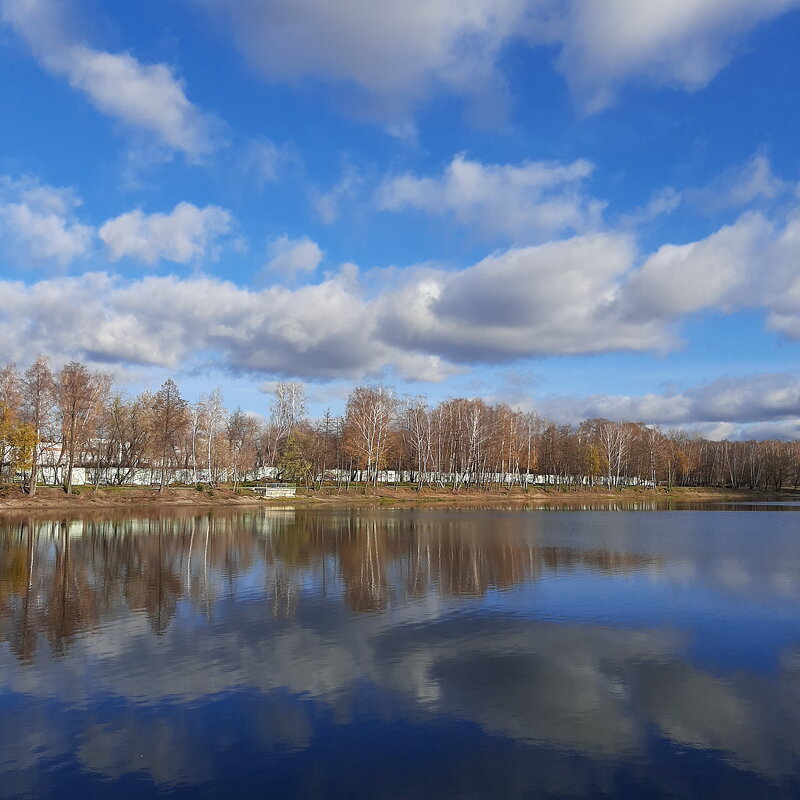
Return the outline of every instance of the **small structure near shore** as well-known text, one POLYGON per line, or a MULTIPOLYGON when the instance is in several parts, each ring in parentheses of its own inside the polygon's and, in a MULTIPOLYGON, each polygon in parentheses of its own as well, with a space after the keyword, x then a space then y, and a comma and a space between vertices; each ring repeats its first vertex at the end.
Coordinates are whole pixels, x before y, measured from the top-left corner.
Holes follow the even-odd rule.
POLYGON ((296 493, 296 486, 292 484, 270 483, 266 483, 251 487, 253 491, 265 498, 276 498, 295 497, 296 493))

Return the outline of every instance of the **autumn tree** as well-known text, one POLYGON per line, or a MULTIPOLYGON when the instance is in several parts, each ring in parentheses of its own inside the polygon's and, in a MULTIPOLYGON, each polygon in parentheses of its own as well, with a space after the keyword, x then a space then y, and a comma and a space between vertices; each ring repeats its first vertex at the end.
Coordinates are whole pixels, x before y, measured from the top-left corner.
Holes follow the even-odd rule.
POLYGON ((189 422, 188 404, 181 396, 177 386, 172 379, 168 379, 153 397, 152 403, 150 436, 152 450, 159 463, 160 473, 159 492, 163 492, 171 464, 175 463, 178 444, 189 422))
POLYGON ((230 465, 232 469, 234 491, 239 483, 241 470, 253 464, 255 456, 255 447, 258 434, 258 423, 254 417, 238 408, 229 417, 226 427, 226 432, 230 465))
POLYGON ((396 407, 396 400, 392 391, 384 386, 359 386, 352 391, 347 402, 344 424, 344 444, 346 449, 366 473, 366 480, 377 483, 378 471, 385 467, 392 441, 391 425, 396 407))
POLYGON ((48 429, 55 400, 55 384, 50 361, 46 356, 39 355, 33 363, 25 372, 20 382, 20 388, 25 421, 34 429, 36 440, 31 457, 31 465, 28 481, 27 490, 29 495, 35 496, 38 479, 39 455, 39 443, 43 437, 43 432, 48 429))
POLYGON ((402 436, 407 453, 412 460, 413 470, 416 476, 416 487, 419 492, 425 481, 433 459, 432 447, 433 433, 432 429, 433 423, 431 412, 426 398, 421 395, 414 397, 406 397, 402 403, 400 423, 402 436))
POLYGON ((71 360, 58 372, 55 385, 56 404, 58 412, 62 439, 62 457, 66 458, 63 483, 65 492, 69 494, 72 490, 73 471, 76 459, 88 442, 110 389, 111 382, 109 376, 101 373, 91 373, 84 364, 71 360))
POLYGON ((277 463, 282 444, 294 429, 306 420, 307 410, 305 391, 302 383, 296 382, 279 382, 275 385, 273 397, 270 404, 269 436, 270 442, 270 452, 268 457, 272 466, 277 463))
POLYGON ((153 399, 151 393, 146 392, 129 399, 118 393, 112 397, 105 410, 106 428, 108 439, 106 448, 107 460, 105 466, 114 473, 113 483, 122 484, 133 479, 137 469, 144 468, 150 451, 151 415, 153 399))
POLYGON ((310 429, 304 430, 296 429, 289 434, 282 448, 278 462, 279 471, 283 477, 295 481, 302 481, 308 489, 312 475, 312 452, 314 445, 314 432, 310 429))
POLYGON ((323 415, 316 423, 314 427, 315 440, 316 444, 314 451, 315 471, 318 476, 320 489, 325 479, 327 470, 337 465, 341 466, 340 462, 341 448, 341 432, 342 420, 331 413, 330 409, 326 409, 323 415))
POLYGON ((36 432, 32 426, 21 421, 13 409, 3 403, 0 407, 0 481, 10 484, 14 482, 18 472, 30 469, 36 442, 36 432))

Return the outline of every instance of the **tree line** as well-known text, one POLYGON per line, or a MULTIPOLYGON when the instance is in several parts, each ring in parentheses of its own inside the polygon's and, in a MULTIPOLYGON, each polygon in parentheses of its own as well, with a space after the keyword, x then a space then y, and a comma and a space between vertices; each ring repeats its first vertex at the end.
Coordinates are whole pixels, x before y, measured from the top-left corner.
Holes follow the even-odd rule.
POLYGON ((69 494, 79 467, 85 480, 97 486, 152 482, 162 490, 171 483, 230 483, 235 489, 242 481, 270 477, 300 482, 308 488, 337 484, 390 482, 458 489, 545 484, 563 487, 628 485, 711 486, 776 490, 800 486, 800 441, 713 441, 679 429, 665 431, 643 423, 588 419, 576 425, 557 423, 532 412, 474 398, 449 398, 433 405, 423 396, 406 396, 385 385, 357 386, 349 395, 342 416, 327 411, 318 419, 309 418, 303 384, 279 381, 264 416, 227 408, 218 386, 192 403, 183 398, 176 383, 168 378, 157 391, 128 395, 109 376, 74 360, 55 370, 46 356, 39 356, 24 372, 11 363, 0 370, 0 484, 20 483, 33 496, 41 480, 58 481, 69 494))

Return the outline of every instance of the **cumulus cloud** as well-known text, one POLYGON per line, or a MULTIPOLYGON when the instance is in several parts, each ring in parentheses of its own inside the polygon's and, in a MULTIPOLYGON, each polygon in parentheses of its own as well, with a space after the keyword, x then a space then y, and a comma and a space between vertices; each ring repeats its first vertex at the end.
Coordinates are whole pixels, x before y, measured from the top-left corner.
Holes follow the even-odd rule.
POLYGON ((800 261, 800 208, 795 210, 790 214, 787 224, 777 230, 767 249, 761 256, 760 293, 763 297, 763 303, 769 309, 768 324, 772 329, 792 339, 800 339, 800 273, 797 268, 800 261))
POLYGON ((299 273, 310 273, 316 270, 326 254, 316 243, 306 236, 292 239, 285 234, 278 237, 269 243, 267 251, 268 260, 265 269, 271 272, 284 275, 291 279, 295 278, 299 273))
POLYGON ((544 414, 565 421, 578 421, 582 419, 599 417, 620 421, 625 420, 672 426, 690 426, 703 432, 709 438, 752 438, 758 432, 758 438, 795 439, 800 428, 800 375, 789 373, 769 373, 738 377, 724 377, 680 391, 668 391, 635 396, 626 395, 554 396, 542 398, 537 406, 544 414))
POLYGON ((181 202, 169 213, 144 214, 140 209, 128 212, 106 222, 99 230, 98 235, 105 244, 111 259, 115 261, 127 256, 151 265, 163 260, 184 264, 213 254, 211 250, 216 239, 230 230, 232 223, 231 214, 224 209, 212 205, 201 208, 187 202, 181 202))
POLYGON ((792 339, 800 338, 800 276, 796 268, 800 260, 800 209, 794 207, 785 214, 769 218, 763 212, 746 212, 730 225, 724 226, 704 239, 681 245, 664 245, 644 261, 640 268, 629 276, 622 299, 633 317, 665 319, 708 309, 730 312, 745 308, 761 308, 767 312, 767 323, 770 328, 792 339))
POLYGON ((629 238, 614 234, 596 234, 563 241, 499 252, 461 271, 418 270, 377 301, 382 321, 381 328, 388 340, 399 346, 435 352, 458 362, 484 361, 499 362, 536 355, 590 353, 621 349, 638 350, 660 349, 670 344, 670 334, 659 321, 627 319, 620 295, 626 275, 636 254, 629 238))
POLYGON ((703 87, 730 61, 745 34, 759 24, 777 17, 800 4, 797 0, 765 0, 755 3, 745 0, 651 0, 645 4, 638 0, 573 0, 561 6, 546 26, 533 33, 561 44, 558 64, 580 101, 588 111, 598 111, 613 102, 615 93, 622 84, 632 80, 695 90, 703 87))
MULTIPOLYGON (((800 338, 800 209, 770 220, 762 213, 749 213, 698 242, 663 246, 650 255, 639 253, 631 237, 621 233, 589 233, 558 241, 501 250, 473 264, 457 269, 429 265, 371 270, 363 275, 351 264, 314 282, 294 288, 277 285, 256 291, 214 278, 153 277, 128 281, 101 273, 25 285, 0 281, 0 359, 25 361, 38 351, 172 367, 198 357, 213 357, 229 369, 327 379, 358 379, 391 373, 418 380, 439 380, 470 365, 507 363, 538 356, 667 350, 676 343, 677 324, 687 315, 706 310, 762 309, 770 327, 788 337, 800 338)), ((163 258, 180 263, 214 255, 214 238, 230 227, 230 216, 221 209, 180 204, 171 214, 149 215, 132 211, 102 225, 100 236, 114 259, 126 255, 151 263, 163 258)), ((272 266, 286 273, 316 269, 322 252, 312 240, 281 237, 273 243, 272 266)), ((703 419, 742 419, 742 413, 729 410, 703 419)), ((647 420, 665 420, 656 407, 640 415, 647 420)))
POLYGON ((6 0, 0 9, 2 16, 28 44, 43 66, 52 73, 65 77, 73 88, 84 93, 99 111, 130 127, 147 132, 168 149, 185 153, 189 158, 198 159, 207 154, 214 148, 214 129, 217 123, 188 100, 183 81, 176 77, 172 69, 164 64, 143 64, 129 53, 109 53, 78 42, 68 34, 69 23, 64 6, 48 0, 6 0))
POLYGON ((272 0, 195 0, 227 22, 236 43, 250 64, 269 81, 295 82, 304 78, 321 79, 338 86, 355 87, 368 99, 372 111, 391 121, 404 120, 412 107, 438 86, 472 99, 480 106, 502 105, 505 90, 498 62, 505 47, 512 41, 557 48, 557 63, 584 109, 595 112, 611 104, 619 87, 632 80, 693 90, 703 87, 732 59, 744 37, 751 29, 800 5, 800 0, 649 0, 471 0, 411 0, 401 5, 371 0, 345 0, 332 5, 324 0, 300 0, 289 5, 272 0))
POLYGON ((582 185, 591 174, 593 166, 583 159, 569 164, 549 162, 524 162, 518 165, 506 164, 484 164, 459 153, 438 177, 417 177, 408 173, 385 179, 377 191, 377 205, 381 210, 394 211, 410 208, 436 215, 450 215, 459 223, 480 231, 486 235, 507 237, 515 241, 531 242, 567 232, 578 232, 597 227, 604 204, 586 196, 582 185))
POLYGON ((403 120, 411 105, 439 84, 466 95, 479 96, 486 104, 498 93, 500 83, 495 66, 496 57, 525 11, 526 0, 473 0, 467 4, 458 0, 414 0, 401 4, 363 0, 344 0, 333 5, 323 0, 298 0, 290 4, 267 0, 195 0, 228 22, 236 43, 250 64, 268 80, 294 82, 304 78, 321 78, 345 89, 356 89, 369 104, 371 111, 391 121, 403 120))
POLYGON ((213 278, 150 277, 130 281, 100 273, 27 285, 0 281, 0 339, 3 343, 2 357, 21 361, 38 351, 173 367, 199 354, 215 353, 231 369, 322 378, 358 378, 391 370, 403 377, 436 381, 457 370, 457 364, 508 360, 543 353, 598 352, 608 348, 645 349, 662 344, 663 328, 657 323, 629 321, 614 310, 616 282, 632 257, 628 241, 606 235, 501 253, 459 272, 411 269, 374 296, 368 294, 356 268, 350 265, 319 282, 292 289, 277 285, 256 292, 213 278), (582 267, 588 259, 594 265, 588 277, 582 267))
POLYGON ((3 175, 0 179, 0 239, 4 258, 21 266, 41 266, 52 265, 65 268, 88 253, 92 244, 94 233, 92 228, 78 221, 75 212, 81 203, 72 190, 45 185, 32 178, 13 179, 3 175))
POLYGON ((702 240, 682 245, 665 244, 645 261, 638 273, 631 280, 628 287, 629 300, 640 314, 655 314, 666 316, 685 314, 712 307, 729 308, 737 301, 741 289, 761 260, 760 254, 767 245, 772 235, 772 226, 761 214, 748 214, 702 240))
MULTIPOLYGON (((318 284, 291 290, 276 286, 256 292, 213 278, 148 277, 130 282, 101 272, 28 284, 0 281, 0 357, 21 362, 34 352, 49 352, 58 360, 76 356, 94 360, 175 367, 197 355, 214 353, 228 369, 322 378, 375 376, 390 365, 400 372, 415 369, 414 354, 401 353, 381 341, 353 270, 349 268, 318 284)), ((441 379, 450 369, 436 357, 441 379)), ((421 359, 423 366, 430 366, 427 355, 421 359)))

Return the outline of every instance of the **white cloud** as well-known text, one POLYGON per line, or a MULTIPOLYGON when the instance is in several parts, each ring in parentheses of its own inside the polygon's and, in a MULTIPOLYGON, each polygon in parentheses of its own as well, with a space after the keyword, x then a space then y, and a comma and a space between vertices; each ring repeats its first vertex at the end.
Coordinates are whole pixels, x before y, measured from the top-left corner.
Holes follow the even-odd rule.
POLYGON ((324 257, 325 253, 316 243, 306 236, 292 240, 285 234, 276 238, 268 245, 266 269, 271 272, 281 274, 293 279, 300 273, 310 273, 317 269, 324 257))
POLYGON ((554 396, 542 398, 536 405, 540 411, 561 421, 571 421, 599 417, 615 420, 641 421, 650 424, 692 427, 710 438, 797 438, 792 433, 800 429, 800 375, 788 373, 772 373, 735 377, 724 377, 689 388, 681 392, 671 391, 634 396, 626 395, 554 396))
MULTIPOLYGON (((748 213, 703 240, 688 244, 664 246, 648 257, 639 255, 630 236, 619 233, 594 233, 534 246, 508 248, 460 269, 423 266, 371 270, 363 276, 350 264, 314 283, 293 288, 274 286, 256 291, 214 278, 153 277, 129 282, 100 273, 27 285, 0 281, 0 359, 23 361, 40 352, 173 367, 196 358, 215 358, 229 369, 327 379, 357 379, 389 373, 419 380, 439 380, 467 366, 480 363, 507 363, 538 356, 603 353, 613 351, 663 351, 674 345, 677 325, 685 315, 704 310, 762 309, 773 329, 800 340, 800 208, 769 221, 762 213, 748 213)), ((113 257, 132 256, 151 263, 162 257, 184 264, 194 258, 213 257, 213 238, 229 228, 230 218, 224 210, 181 204, 170 214, 127 213, 105 224, 100 233, 113 257)), ((319 249, 311 240, 281 238, 274 244, 275 267, 296 271, 318 265, 319 249)), ((659 418, 659 398, 654 398, 647 416, 659 418)), ((717 417, 744 414, 718 405, 717 417)), ((715 386, 718 404, 725 395, 715 386)), ((670 399, 672 412, 681 404, 670 399)))
POLYGON ((375 374, 394 361, 395 352, 379 341, 367 306, 363 301, 355 274, 349 269, 325 281, 291 291, 278 286, 256 292, 213 278, 148 277, 130 282, 101 273, 28 284, 0 281, 0 357, 20 361, 39 351, 51 353, 55 359, 75 356, 104 361, 119 361, 175 367, 200 353, 217 353, 223 365, 232 369, 323 378, 375 374))
POLYGON ((56 71, 64 71, 73 87, 83 90, 100 111, 127 124, 153 133, 169 148, 184 152, 190 156, 199 157, 213 149, 210 121, 186 98, 183 82, 176 78, 169 67, 162 64, 144 65, 128 54, 112 54, 75 46, 56 62, 48 59, 56 71))
POLYGON ((394 122, 404 120, 409 107, 439 83, 465 95, 481 95, 487 103, 498 90, 499 81, 494 62, 506 39, 516 33, 515 27, 528 4, 521 0, 410 0, 401 4, 371 0, 342 0, 334 4, 321 0, 296 0, 290 4, 269 0, 196 0, 229 22, 235 41, 253 67, 271 81, 295 82, 305 77, 319 77, 344 89, 357 87, 368 100, 372 112, 394 122))
POLYGON ((317 191, 312 194, 312 203, 316 213, 324 224, 330 225, 339 218, 342 201, 352 200, 363 182, 363 178, 359 171, 350 165, 344 169, 339 181, 326 191, 317 191))
POLYGON ((574 0, 563 5, 564 11, 557 19, 551 19, 550 28, 533 33, 560 42, 563 46, 557 61, 574 91, 588 111, 596 111, 610 104, 619 86, 632 80, 695 90, 703 87, 731 60, 744 34, 762 22, 775 18, 800 4, 798 0, 683 0, 574 0))
POLYGON ((800 275, 796 267, 800 261, 800 208, 796 207, 771 219, 761 212, 748 212, 704 239, 683 245, 664 245, 644 261, 640 269, 629 276, 622 298, 633 318, 671 318, 704 310, 731 312, 745 308, 765 309, 769 327, 791 338, 800 339, 800 275))
POLYGON ((174 367, 199 355, 215 354, 230 369, 323 378, 357 379, 389 370, 406 378, 438 380, 460 369, 455 364, 507 360, 539 353, 597 352, 605 348, 645 349, 662 343, 663 330, 656 324, 627 322, 612 309, 616 282, 631 257, 628 242, 608 237, 594 238, 506 253, 456 273, 412 269, 398 286, 389 285, 376 297, 368 297, 356 268, 349 265, 318 283, 290 289, 278 285, 257 292, 213 278, 148 277, 130 282, 101 273, 29 284, 0 282, 0 358, 22 361, 37 352, 174 367), (588 257, 595 261, 594 277, 581 276, 579 267, 588 257), (473 297, 480 297, 482 311, 474 314, 469 307, 473 297))
POLYGON ((80 205, 80 201, 71 189, 57 188, 41 184, 38 180, 31 178, 15 180, 5 176, 0 178, 0 240, 3 258, 20 266, 32 266, 55 265, 64 269, 89 252, 95 234, 91 227, 81 223, 76 219, 75 211, 80 205))
POLYGON ((69 26, 64 6, 48 0, 4 0, 2 16, 28 43, 32 51, 46 69, 67 79, 72 87, 85 93, 98 110, 132 128, 149 132, 162 145, 172 150, 184 152, 189 158, 198 159, 210 152, 214 147, 215 120, 202 112, 186 98, 184 83, 164 64, 144 65, 128 53, 109 53, 77 43, 66 33, 69 26))
POLYGON ((213 245, 216 239, 230 230, 232 222, 230 212, 213 205, 200 208, 188 202, 181 202, 168 214, 163 213, 145 214, 140 210, 128 212, 106 222, 99 230, 99 237, 105 244, 113 261, 127 256, 151 265, 163 260, 184 264, 213 254, 213 245))
POLYGON ((384 180, 377 193, 377 205, 381 210, 395 211, 410 208, 437 215, 449 214, 458 222, 480 231, 485 235, 508 237, 515 241, 531 242, 566 232, 579 232, 598 226, 604 204, 586 196, 582 184, 591 174, 593 167, 589 162, 582 160, 567 164, 548 162, 525 162, 519 165, 482 164, 459 153, 438 177, 419 177, 403 174, 384 180))
POLYGON ((800 5, 800 0, 594 0, 409 0, 401 4, 380 0, 342 0, 334 4, 321 0, 295 0, 291 5, 273 0, 194 0, 228 22, 240 51, 267 80, 294 83, 306 77, 321 79, 341 88, 355 87, 368 99, 371 112, 391 122, 404 121, 413 106, 439 87, 474 100, 477 106, 503 106, 505 90, 497 62, 505 47, 513 41, 559 48, 557 62, 583 108, 594 112, 612 103, 619 87, 631 80, 694 90, 704 86, 732 59, 746 34, 755 27, 800 5))
POLYGON ((800 262, 800 208, 796 208, 790 215, 787 224, 777 230, 774 238, 765 252, 760 254, 762 265, 757 295, 763 298, 762 302, 770 311, 768 322, 771 328, 793 339, 800 339, 800 271, 797 266, 800 262))
POLYGON ((257 137, 247 141, 240 149, 238 156, 238 167, 244 173, 261 189, 268 183, 278 181, 288 167, 302 163, 300 158, 291 145, 280 145, 264 137, 257 137))
POLYGON ((635 226, 647 224, 661 217, 671 215, 683 202, 683 195, 672 187, 666 187, 654 192, 645 205, 622 217, 621 222, 623 226, 635 226))
POLYGON ((761 214, 746 214, 733 224, 722 228, 703 240, 682 245, 664 245, 645 261, 638 273, 631 280, 628 287, 628 298, 639 314, 657 314, 661 316, 671 316, 690 313, 712 307, 727 309, 739 305, 741 289, 751 277, 772 234, 772 227, 761 214))
POLYGON ((774 200, 788 191, 791 187, 790 183, 777 177, 773 172, 769 159, 764 154, 757 154, 745 163, 726 170, 707 186, 689 192, 688 196, 694 204, 707 213, 715 213, 726 210, 742 208, 756 202, 774 200))
POLYGON ((486 258, 476 264, 459 271, 423 269, 406 273, 397 287, 378 298, 383 336, 395 346, 436 353, 457 362, 502 362, 536 355, 590 353, 612 350, 646 350, 666 348, 671 342, 671 335, 659 320, 628 319, 619 297, 635 254, 631 241, 623 235, 597 234, 530 247, 509 249, 486 258))
POLYGON ((408 144, 417 144, 418 140, 419 132, 416 124, 409 120, 404 120, 403 122, 391 123, 386 127, 386 132, 395 138, 408 144))

